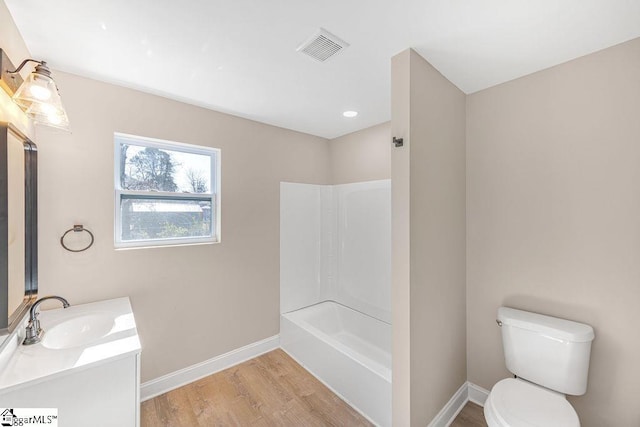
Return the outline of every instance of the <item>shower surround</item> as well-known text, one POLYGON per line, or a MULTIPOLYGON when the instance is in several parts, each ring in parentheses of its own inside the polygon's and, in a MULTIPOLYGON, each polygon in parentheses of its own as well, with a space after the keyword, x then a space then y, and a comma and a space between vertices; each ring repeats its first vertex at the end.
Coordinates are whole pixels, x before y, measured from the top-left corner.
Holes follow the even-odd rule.
POLYGON ((341 185, 316 185, 289 183, 281 183, 280 202, 280 294, 281 329, 280 334, 282 348, 307 369, 377 425, 386 426, 391 425, 391 232, 390 179, 341 185))

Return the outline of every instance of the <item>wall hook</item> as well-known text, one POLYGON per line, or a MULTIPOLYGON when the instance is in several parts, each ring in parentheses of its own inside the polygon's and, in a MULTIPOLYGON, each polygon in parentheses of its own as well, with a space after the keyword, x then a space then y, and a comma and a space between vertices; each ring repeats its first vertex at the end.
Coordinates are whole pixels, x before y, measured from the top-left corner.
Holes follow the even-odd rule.
POLYGON ((403 145, 403 138, 399 138, 393 137, 393 143, 395 147, 402 147, 403 145))

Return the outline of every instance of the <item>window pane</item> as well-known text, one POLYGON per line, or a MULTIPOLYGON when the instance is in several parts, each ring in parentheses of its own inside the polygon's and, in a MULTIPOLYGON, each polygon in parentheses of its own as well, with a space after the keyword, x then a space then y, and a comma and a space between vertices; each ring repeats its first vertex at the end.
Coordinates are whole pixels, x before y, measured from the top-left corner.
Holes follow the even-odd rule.
POLYGON ((164 149, 120 143, 120 186, 124 190, 159 191, 197 193, 211 193, 211 157, 207 155, 188 153, 164 149))
POLYGON ((212 205, 211 200, 186 200, 135 198, 123 197, 120 204, 121 216, 122 241, 195 237, 212 237, 212 205))

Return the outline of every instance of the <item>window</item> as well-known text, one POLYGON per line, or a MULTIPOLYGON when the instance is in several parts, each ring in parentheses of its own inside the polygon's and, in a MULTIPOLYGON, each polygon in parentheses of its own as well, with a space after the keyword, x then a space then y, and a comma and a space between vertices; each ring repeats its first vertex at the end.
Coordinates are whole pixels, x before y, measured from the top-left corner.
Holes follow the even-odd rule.
POLYGON ((218 242, 220 237, 220 150, 216 149, 115 133, 115 246, 119 248, 218 242))

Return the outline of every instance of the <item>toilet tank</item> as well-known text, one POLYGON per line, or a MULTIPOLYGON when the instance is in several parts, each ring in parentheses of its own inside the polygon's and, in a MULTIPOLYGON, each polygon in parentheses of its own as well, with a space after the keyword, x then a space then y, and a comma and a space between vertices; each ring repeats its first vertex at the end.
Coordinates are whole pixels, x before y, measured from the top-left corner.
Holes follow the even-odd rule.
POLYGON ((594 338, 594 329, 590 325, 501 306, 498 311, 498 322, 501 326, 502 339, 507 369, 518 377, 559 392, 572 395, 583 395, 586 391, 591 348, 591 343, 594 338))

